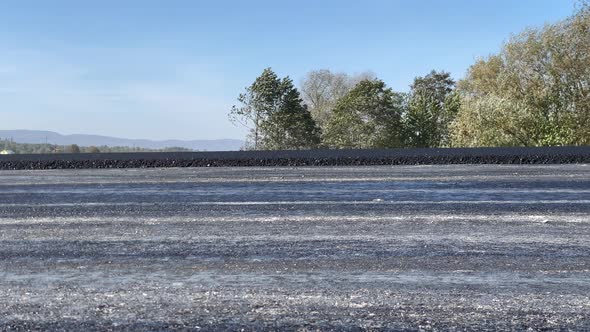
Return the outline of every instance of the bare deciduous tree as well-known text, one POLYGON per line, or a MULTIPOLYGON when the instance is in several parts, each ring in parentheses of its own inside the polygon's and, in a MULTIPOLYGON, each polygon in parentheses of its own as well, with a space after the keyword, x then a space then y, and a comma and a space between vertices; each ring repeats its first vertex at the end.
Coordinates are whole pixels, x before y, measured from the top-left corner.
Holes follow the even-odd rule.
POLYGON ((314 119, 319 126, 324 129, 338 100, 347 94, 355 85, 364 80, 371 80, 375 79, 375 75, 370 72, 366 72, 356 75, 349 75, 345 73, 335 73, 325 69, 310 71, 301 82, 301 89, 304 102, 309 108, 314 119))

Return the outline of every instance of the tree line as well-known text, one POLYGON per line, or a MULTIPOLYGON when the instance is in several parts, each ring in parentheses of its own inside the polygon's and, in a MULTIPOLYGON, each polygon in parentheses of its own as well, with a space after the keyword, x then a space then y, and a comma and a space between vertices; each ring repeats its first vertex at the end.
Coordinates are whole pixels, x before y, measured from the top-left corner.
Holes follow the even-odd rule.
POLYGON ((250 129, 246 149, 380 148, 423 147, 532 146, 572 145, 590 145, 590 8, 587 3, 581 3, 573 15, 559 22, 538 28, 529 28, 510 38, 497 53, 478 60, 469 68, 465 77, 457 82, 446 71, 434 71, 415 78, 408 93, 395 92, 373 73, 350 75, 323 70, 312 71, 306 75, 298 89, 289 77, 280 78, 271 68, 265 69, 259 77, 238 96, 238 104, 230 110, 230 119, 250 129))
POLYGON ((63 145, 49 144, 45 143, 41 144, 21 143, 17 143, 10 139, 0 139, 0 151, 5 150, 12 151, 17 154, 32 154, 65 153, 118 153, 141 152, 190 152, 194 150, 180 147, 168 147, 160 149, 150 149, 137 147, 115 146, 80 146, 76 144, 63 145))

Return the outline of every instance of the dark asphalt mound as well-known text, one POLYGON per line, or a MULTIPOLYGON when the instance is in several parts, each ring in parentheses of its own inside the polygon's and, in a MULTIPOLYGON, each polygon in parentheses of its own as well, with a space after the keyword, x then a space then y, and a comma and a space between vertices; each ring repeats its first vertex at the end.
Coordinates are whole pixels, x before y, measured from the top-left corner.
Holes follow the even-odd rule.
POLYGON ((257 151, 209 152, 149 153, 126 153, 11 155, 0 156, 0 170, 53 169, 131 168, 180 167, 263 166, 353 166, 386 165, 423 165, 446 164, 551 164, 590 163, 590 146, 584 147, 509 148, 474 148, 418 149, 360 150, 316 150, 294 151, 257 151))

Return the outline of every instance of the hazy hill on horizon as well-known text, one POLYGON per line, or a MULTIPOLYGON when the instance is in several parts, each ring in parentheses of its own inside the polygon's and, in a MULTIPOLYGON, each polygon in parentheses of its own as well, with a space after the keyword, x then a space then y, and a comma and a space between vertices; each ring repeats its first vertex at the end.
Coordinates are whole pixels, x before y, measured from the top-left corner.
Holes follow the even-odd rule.
POLYGON ((0 130, 0 139, 11 139, 16 143, 42 144, 47 143, 57 145, 67 145, 76 144, 80 146, 138 147, 149 149, 162 149, 172 147, 179 147, 201 151, 236 151, 241 149, 244 144, 242 140, 232 139, 194 140, 160 140, 138 139, 131 139, 97 135, 76 134, 70 135, 64 135, 51 131, 29 130, 0 130))

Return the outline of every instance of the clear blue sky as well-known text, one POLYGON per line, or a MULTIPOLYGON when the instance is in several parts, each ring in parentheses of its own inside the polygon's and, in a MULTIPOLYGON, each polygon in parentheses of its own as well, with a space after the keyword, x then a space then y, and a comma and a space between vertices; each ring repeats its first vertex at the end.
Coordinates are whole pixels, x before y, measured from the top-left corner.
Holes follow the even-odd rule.
POLYGON ((476 58, 495 52, 510 35, 530 26, 538 26, 564 18, 573 12, 575 0, 378 0, 350 1, 314 0, 286 1, 110 0, 90 1, 70 0, 7 0, 0 2, 0 129, 45 129, 67 134, 88 133, 132 138, 177 139, 243 138, 245 130, 231 124, 226 116, 237 95, 266 67, 272 67, 281 76, 288 75, 298 83, 307 72, 323 68, 351 73, 371 71, 397 91, 406 91, 414 76, 426 74, 432 69, 449 71, 458 80, 476 58))

